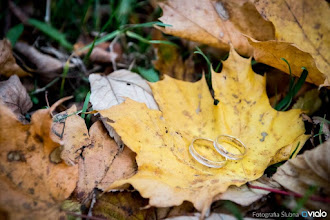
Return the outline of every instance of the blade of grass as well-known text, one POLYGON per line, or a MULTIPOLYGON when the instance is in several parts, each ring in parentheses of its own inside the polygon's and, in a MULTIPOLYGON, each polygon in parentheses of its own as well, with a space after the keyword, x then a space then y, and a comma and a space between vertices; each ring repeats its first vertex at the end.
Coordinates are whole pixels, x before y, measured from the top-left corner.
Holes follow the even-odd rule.
POLYGON ((300 145, 300 143, 299 141, 295 149, 290 156, 289 159, 292 159, 293 156, 297 150, 300 145))
POLYGON ((177 45, 169 41, 159 40, 149 40, 140 35, 135 33, 136 32, 127 31, 125 32, 127 36, 140 41, 147 44, 165 44, 174 46, 178 46, 177 45))
POLYGON ((24 25, 23 24, 19 24, 15 26, 9 29, 9 30, 6 34, 6 38, 8 38, 11 43, 12 47, 14 47, 17 41, 23 32, 24 28, 24 25))
POLYGON ((60 98, 63 97, 64 91, 65 79, 67 75, 69 68, 69 59, 68 59, 64 66, 62 76, 62 78, 60 90, 60 98))
POLYGON ((206 61, 208 65, 208 74, 206 76, 207 83, 210 89, 212 89, 211 73, 211 70, 212 64, 209 59, 202 51, 199 47, 196 47, 196 50, 198 51, 194 51, 194 54, 198 54, 202 55, 202 56, 206 61))
POLYGON ((281 110, 284 111, 289 107, 291 103, 293 98, 298 92, 301 88, 303 84, 304 84, 308 74, 307 68, 303 67, 303 72, 295 85, 293 82, 292 87, 290 82, 290 89, 287 95, 276 105, 275 109, 279 111, 281 110))
POLYGON ((45 34, 56 41, 66 49, 70 51, 74 48, 73 47, 72 44, 67 41, 65 35, 53 27, 46 23, 35 19, 30 19, 29 18, 28 23, 38 29, 45 34))
POLYGON ((87 50, 85 49, 90 49, 93 45, 94 43, 94 47, 95 46, 101 43, 105 42, 109 40, 111 40, 117 36, 117 35, 122 33, 122 31, 118 30, 116 30, 102 37, 87 45, 80 49, 78 50, 80 51, 87 50))
POLYGON ((89 91, 86 96, 82 110, 83 114, 82 112, 81 116, 84 120, 85 118, 85 116, 84 111, 85 113, 88 107, 88 105, 90 98, 91 92, 89 91))

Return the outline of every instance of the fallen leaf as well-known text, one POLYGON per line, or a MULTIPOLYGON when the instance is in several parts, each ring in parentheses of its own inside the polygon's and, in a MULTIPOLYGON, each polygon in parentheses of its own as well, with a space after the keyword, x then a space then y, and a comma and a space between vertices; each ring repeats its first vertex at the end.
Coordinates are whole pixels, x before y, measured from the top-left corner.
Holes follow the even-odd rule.
POLYGON ((32 64, 36 67, 32 69, 44 78, 44 79, 49 81, 49 80, 53 79, 58 76, 63 72, 63 63, 59 60, 48 55, 40 52, 38 50, 24 42, 17 42, 15 46, 15 50, 24 57, 24 60, 26 60, 32 64))
MULTIPOLYGON (((317 186, 316 192, 314 192, 314 196, 317 195, 320 197, 327 198, 330 196, 329 185, 330 179, 329 175, 330 169, 329 163, 330 145, 330 141, 328 141, 311 150, 307 151, 293 159, 288 160, 287 162, 278 168, 276 173, 272 177, 273 179, 285 188, 293 192, 298 193, 304 195, 308 191, 309 187, 313 186, 317 186)), ((308 200, 305 205, 310 208, 319 210, 320 209, 327 211, 329 213, 330 209, 327 203, 310 200, 308 200)))
POLYGON ((36 111, 32 116, 31 120, 31 124, 24 125, 19 122, 9 108, 2 104, 0 110, 0 140, 1 144, 0 151, 0 180, 1 184, 0 191, 0 203, 1 209, 7 211, 11 219, 45 219, 54 219, 63 214, 59 209, 59 203, 68 198, 75 188, 78 178, 78 167, 74 166, 70 167, 63 163, 56 164, 50 161, 49 155, 60 146, 52 140, 50 135, 52 119, 50 114, 54 109, 63 100, 60 100, 50 108, 36 111))
POLYGON ((131 219, 138 220, 138 219, 145 220, 143 219, 153 220, 162 219, 185 214, 193 212, 195 210, 191 204, 186 202, 179 206, 175 207, 163 208, 147 207, 148 204, 148 200, 141 197, 138 192, 134 191, 135 192, 113 192, 104 194, 96 199, 96 202, 92 209, 93 216, 100 217, 108 219, 125 219, 129 220, 131 219))
POLYGON ((71 108, 54 116, 55 121, 52 126, 52 130, 54 135, 52 138, 62 145, 61 153, 61 157, 67 165, 71 166, 76 164, 82 152, 82 147, 90 145, 90 142, 88 134, 88 130, 85 124, 85 121, 80 116, 76 115, 77 109, 74 104, 71 108))
POLYGON ((10 42, 6 39, 2 40, 0 40, 0 74, 5 76, 8 77, 9 77, 16 74, 17 76, 21 77, 25 76, 29 76, 30 74, 26 72, 18 65, 17 64, 15 59, 12 54, 12 50, 10 42))
POLYGON ((329 4, 325 1, 318 1, 318 4, 312 1, 304 0, 305 1, 283 0, 278 1, 257 0, 253 1, 257 9, 263 16, 274 24, 275 28, 277 42, 256 42, 250 41, 256 50, 254 54, 257 61, 262 62, 277 68, 288 73, 288 69, 285 63, 281 62, 278 58, 283 57, 288 60, 295 75, 300 74, 302 65, 308 69, 309 73, 308 81, 318 85, 322 84, 325 79, 329 82, 330 72, 330 54, 329 49, 330 45, 330 41, 328 37, 330 33, 330 24, 329 26, 330 13, 329 4))
MULTIPOLYGON (((115 61, 119 61, 118 60, 120 57, 122 52, 119 44, 115 44, 114 46, 115 51, 107 51, 106 48, 103 48, 98 45, 94 48, 93 49, 89 57, 90 62, 94 63, 105 64, 110 64, 115 61)), ((81 42, 77 42, 74 46, 75 53, 79 56, 84 56, 89 53, 89 49, 81 50, 85 45, 85 44, 81 42)), ((109 44, 107 44, 108 49, 109 48, 109 44)))
POLYGON ((294 109, 301 109, 305 111, 307 113, 305 114, 311 115, 317 111, 321 107, 322 103, 322 101, 319 96, 319 90, 317 89, 313 89, 311 90, 306 92, 303 96, 299 97, 299 98, 296 102, 292 107, 294 109))
POLYGON ((29 95, 28 94, 25 88, 20 81, 20 80, 17 75, 12 75, 8 80, 0 82, 0 100, 21 120, 19 121, 24 121, 24 114, 26 114, 32 106, 33 105, 29 95))
MULTIPOLYGON (((159 109, 153 97, 152 92, 146 80, 137 74, 126 70, 119 70, 114 72, 107 76, 102 76, 98 74, 91 74, 89 77, 91 88, 91 92, 90 101, 92 104, 94 110, 101 110, 109 108, 112 106, 122 103, 125 99, 127 97, 139 102, 146 103, 147 106, 152 109, 159 109)), ((113 137, 119 146, 123 146, 122 142, 120 138, 109 124, 104 123, 111 137, 113 137)))
POLYGON ((230 42, 240 54, 247 55, 251 55, 253 51, 246 38, 241 34, 245 34, 259 40, 270 40, 274 39, 274 28, 271 22, 264 20, 253 5, 253 4, 247 1, 233 1, 189 0, 168 0, 159 4, 163 11, 163 16, 159 20, 166 24, 172 25, 172 26, 159 29, 166 33, 213 46, 229 51, 229 44, 230 42), (260 31, 260 27, 262 27, 263 31, 260 31))
POLYGON ((89 131, 91 145, 85 147, 83 151, 82 156, 79 160, 79 179, 76 191, 77 191, 78 199, 82 200, 90 198, 90 194, 94 188, 98 188, 104 190, 112 183, 116 180, 129 177, 136 173, 135 153, 126 147, 121 152, 113 139, 111 139, 100 120, 92 125, 89 131))
MULTIPOLYGON (((131 176, 136 172, 135 153, 126 147, 121 152, 114 140, 110 138, 106 130, 100 121, 94 123, 88 132, 86 125, 84 120, 80 116, 76 115, 77 109, 74 104, 71 108, 54 116, 52 127, 52 138, 62 146, 58 153, 60 160, 58 161, 64 161, 67 165, 71 166, 78 163, 79 169, 79 178, 75 192, 79 201, 85 203, 90 200, 94 188, 98 188, 104 190, 108 185, 121 178, 127 178, 131 176)), ((57 159, 51 159, 54 161, 57 159)))
POLYGON ((325 79, 323 75, 318 69, 315 64, 313 57, 308 53, 300 50, 297 46, 291 43, 274 41, 267 41, 263 42, 254 40, 252 39, 248 39, 250 44, 253 46, 254 50, 253 56, 257 61, 274 67, 286 73, 290 73, 288 66, 281 58, 285 58, 289 62, 293 75, 300 77, 302 70, 301 68, 305 66, 308 71, 308 75, 306 81, 314 84, 319 85, 323 83, 325 79))
MULTIPOLYGON (((164 80, 150 84, 155 98, 161 111, 150 109, 144 104, 128 99, 123 103, 112 108, 99 111, 103 117, 109 117, 107 123, 113 127, 127 146, 137 154, 138 173, 132 177, 114 182, 109 189, 115 189, 128 183, 138 190, 142 196, 149 199, 149 205, 160 207, 179 205, 184 201, 189 201, 193 203, 196 209, 205 214, 216 195, 225 192, 230 185, 240 186, 261 176, 268 165, 276 161, 287 159, 295 149, 299 141, 302 147, 308 137, 305 133, 304 124, 300 117, 301 111, 296 109, 285 112, 279 112, 270 107, 265 88, 265 78, 252 72, 251 60, 240 57, 233 49, 228 59, 223 62, 222 74, 213 73, 212 82, 215 98, 221 102, 216 106, 204 78, 197 82, 193 83, 176 80, 165 75, 164 80), (229 161, 225 167, 219 169, 209 168, 195 161, 189 153, 188 148, 192 140, 197 137, 215 138, 220 134, 225 134, 237 137, 247 146, 247 155, 240 161, 229 161)), ((210 148, 204 148, 205 157, 217 160, 223 160, 221 156, 217 156, 210 148)))

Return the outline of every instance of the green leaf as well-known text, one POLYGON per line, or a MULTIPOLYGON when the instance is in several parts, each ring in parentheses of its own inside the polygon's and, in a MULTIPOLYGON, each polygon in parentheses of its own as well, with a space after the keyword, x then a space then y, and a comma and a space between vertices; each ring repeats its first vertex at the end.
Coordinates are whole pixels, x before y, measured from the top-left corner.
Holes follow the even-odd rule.
POLYGON ((23 24, 19 24, 13 27, 7 32, 6 37, 6 38, 10 40, 12 47, 14 47, 17 41, 23 32, 24 28, 24 25, 23 24))
POLYGON ((155 82, 159 81, 159 76, 157 72, 153 68, 147 69, 140 67, 138 67, 138 71, 141 76, 150 82, 155 82))
POLYGON ((62 46, 67 49, 71 51, 73 48, 72 44, 67 41, 64 34, 60 32, 56 29, 48 24, 35 19, 30 19, 29 18, 28 23, 38 29, 45 34, 56 41, 62 46))
POLYGON ((88 107, 88 105, 90 98, 91 92, 89 91, 86 96, 83 107, 81 116, 84 120, 85 118, 85 116, 84 111, 85 113, 88 107))

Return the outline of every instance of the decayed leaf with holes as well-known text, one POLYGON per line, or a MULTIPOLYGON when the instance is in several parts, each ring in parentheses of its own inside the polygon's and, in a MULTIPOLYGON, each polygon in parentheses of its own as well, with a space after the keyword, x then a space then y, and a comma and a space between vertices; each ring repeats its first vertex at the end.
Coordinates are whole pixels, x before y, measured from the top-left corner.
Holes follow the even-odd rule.
POLYGON ((21 120, 19 121, 24 121, 24 117, 23 115, 28 112, 28 111, 32 106, 33 105, 30 97, 27 92, 25 88, 20 81, 20 80, 17 75, 12 75, 8 80, 0 82, 0 100, 13 111, 13 113, 21 120))
POLYGON ((50 156, 55 150, 59 148, 59 144, 55 143, 50 136, 52 119, 50 114, 59 103, 55 103, 50 109, 39 110, 32 115, 31 124, 24 125, 19 122, 14 114, 4 105, 0 103, 0 140, 1 144, 0 151, 0 207, 8 213, 11 219, 42 219, 46 218, 51 219, 57 218, 64 214, 59 211, 59 203, 68 198, 75 188, 78 178, 78 166, 67 166, 64 162, 55 163, 51 161, 50 156))
MULTIPOLYGON (((140 76, 127 70, 122 69, 114 72, 106 76, 102 76, 99 74, 90 74, 89 79, 91 86, 91 92, 90 101, 92 104, 94 110, 101 110, 109 108, 112 106, 117 105, 123 102, 127 97, 139 102, 145 103, 149 108, 154 109, 159 109, 153 97, 152 92, 146 80, 145 80, 140 76)), ((118 145, 123 147, 122 141, 118 135, 113 129, 113 128, 106 123, 104 123, 111 137, 115 137, 114 138, 118 145)))
POLYGON ((10 42, 6 39, 0 41, 0 74, 6 76, 6 77, 10 77, 12 75, 17 75, 20 77, 27 76, 31 75, 30 74, 26 72, 18 65, 17 64, 15 58, 13 57, 12 50, 10 42))
MULTIPOLYGON (((329 198, 330 194, 329 186, 330 180, 329 171, 330 173, 330 160, 329 156, 330 152, 330 141, 326 141, 326 142, 311 150, 307 151, 293 159, 288 160, 287 162, 278 168, 276 173, 274 174, 272 178, 285 188, 291 191, 304 195, 308 191, 309 187, 313 186, 317 187, 313 195, 317 195, 322 198, 329 198)), ((308 200, 305 205, 313 209, 320 209, 330 211, 329 205, 327 203, 308 200)))
MULTIPOLYGON (((279 160, 288 159, 299 143, 301 148, 308 137, 305 133, 304 124, 300 117, 301 110, 292 110, 285 112, 278 112, 271 107, 265 90, 265 78, 253 72, 250 63, 251 59, 243 59, 233 49, 228 59, 224 62, 221 74, 213 73, 212 80, 215 98, 221 101, 215 105, 204 78, 196 83, 185 82, 165 76, 164 80, 150 84, 155 98, 161 111, 151 110, 141 103, 128 99, 124 103, 99 112, 104 116, 109 118, 108 124, 113 126, 127 146, 131 148, 137 155, 138 172, 133 177, 118 181, 111 185, 109 189, 114 189, 128 183, 138 190, 142 196, 149 199, 149 205, 162 207, 178 205, 186 200, 192 202, 197 209, 205 213, 217 194, 225 192, 230 185, 240 186, 249 181, 257 179, 261 176, 268 165, 279 160), (194 137, 216 138, 220 134, 225 134, 237 137, 247 146, 247 154, 241 161, 229 161, 225 167, 219 169, 209 168, 195 161, 189 153, 188 148, 194 137)), ((215 160, 223 159, 208 148, 203 148, 204 155, 215 160)))
POLYGON ((263 42, 249 41, 255 50, 254 55, 256 60, 277 68, 288 73, 287 65, 279 58, 283 57, 288 60, 295 75, 300 75, 302 66, 305 66, 309 72, 308 81, 318 85, 322 84, 326 80, 329 85, 330 69, 330 51, 329 53, 330 41, 329 37, 330 31, 330 25, 328 21, 330 20, 330 8, 327 2, 323 0, 316 2, 305 0, 300 1, 290 0, 269 1, 267 0, 255 0, 254 3, 259 12, 267 19, 273 23, 275 27, 276 37, 276 41, 263 42))
POLYGON ((165 28, 159 28, 165 33, 185 38, 194 41, 220 48, 229 51, 229 43, 232 43, 235 48, 240 53, 244 55, 252 55, 252 48, 243 34, 245 34, 259 40, 270 40, 274 39, 274 28, 271 22, 264 20, 252 3, 245 1, 222 1, 200 0, 168 0, 159 4, 163 11, 163 15, 159 20, 166 24, 173 25, 165 28), (260 27, 262 27, 263 31, 260 31, 260 27))

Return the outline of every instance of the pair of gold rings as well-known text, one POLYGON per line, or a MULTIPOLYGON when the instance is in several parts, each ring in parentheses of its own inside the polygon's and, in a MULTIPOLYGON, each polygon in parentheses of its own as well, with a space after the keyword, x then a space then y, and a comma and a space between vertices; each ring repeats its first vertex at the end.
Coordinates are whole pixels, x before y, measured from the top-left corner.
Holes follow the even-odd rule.
POLYGON ((239 160, 243 158, 246 153, 246 147, 239 139, 229 135, 220 135, 214 140, 206 138, 194 138, 189 147, 189 151, 193 158, 198 162, 208 167, 215 168, 220 168, 224 166, 227 162, 228 158, 230 160, 239 160), (218 161, 209 160, 197 152, 194 146, 194 143, 198 140, 205 140, 213 143, 213 146, 218 153, 224 157, 224 160, 218 161), (230 152, 223 146, 225 145, 236 148, 240 153, 236 154, 230 152))

